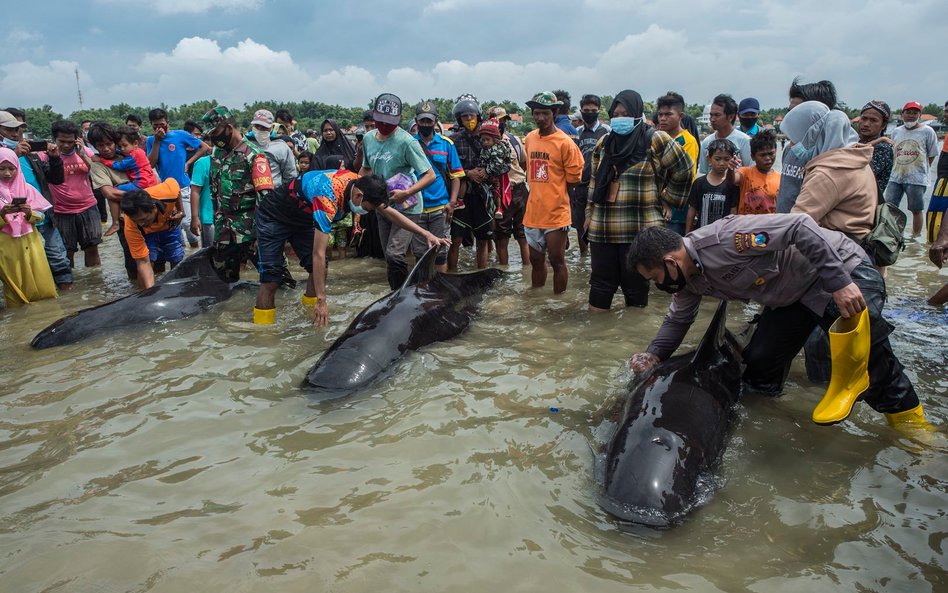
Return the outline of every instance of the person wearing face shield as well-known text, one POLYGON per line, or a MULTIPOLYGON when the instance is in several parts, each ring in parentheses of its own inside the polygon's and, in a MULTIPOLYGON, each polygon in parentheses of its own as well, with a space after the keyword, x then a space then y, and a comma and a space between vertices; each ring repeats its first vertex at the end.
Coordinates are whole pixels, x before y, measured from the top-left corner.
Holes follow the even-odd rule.
MULTIPOLYGON (((214 213, 214 240, 215 260, 222 265, 224 273, 229 281, 239 281, 240 270, 251 256, 256 235, 255 216, 257 205, 273 197, 274 189, 273 180, 267 156, 257 147, 247 142, 237 127, 236 119, 227 107, 219 106, 209 110, 201 120, 210 127, 209 138, 213 146, 210 164, 210 186, 214 203, 218 205, 214 213)), ((268 317, 272 320, 272 313, 258 315, 256 310, 253 318, 263 321, 268 317)))
POLYGON ((919 236, 923 227, 924 198, 927 191, 931 166, 939 151, 937 136, 933 128, 920 123, 922 105, 915 101, 910 101, 903 106, 902 115, 903 125, 896 128, 891 136, 895 147, 895 163, 884 196, 887 202, 899 208, 904 195, 913 219, 913 236, 919 236))
POLYGON ((814 413, 814 422, 828 425, 845 420, 858 398, 886 416, 889 423, 897 428, 913 430, 928 428, 917 393, 887 339, 893 328, 881 315, 886 293, 883 279, 858 244, 844 234, 819 227, 811 217, 804 214, 731 215, 682 237, 663 227, 649 227, 638 234, 629 251, 629 263, 658 288, 674 295, 662 325, 646 352, 634 354, 628 363, 635 372, 644 373, 671 356, 680 344, 697 316, 702 297, 750 300, 764 305, 755 333, 743 351, 745 386, 752 392, 774 396, 779 395, 793 360, 814 328, 819 326, 830 332, 838 318, 861 320, 868 315, 869 329, 863 333, 868 353, 861 353, 864 392, 854 387, 839 400, 838 414, 828 418, 814 413))

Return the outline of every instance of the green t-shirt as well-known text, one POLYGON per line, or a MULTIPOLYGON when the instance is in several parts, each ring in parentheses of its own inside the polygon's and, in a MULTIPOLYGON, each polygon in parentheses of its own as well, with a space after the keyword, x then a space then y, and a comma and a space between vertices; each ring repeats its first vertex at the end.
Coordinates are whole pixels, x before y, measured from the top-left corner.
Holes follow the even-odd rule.
MULTIPOLYGON (((363 140, 364 155, 364 165, 372 169, 373 173, 387 180, 398 173, 403 173, 416 180, 432 168, 420 145, 417 140, 402 128, 397 128, 394 134, 383 142, 377 140, 378 130, 373 130, 366 134, 363 140)), ((402 211, 407 214, 421 214, 424 208, 422 196, 423 192, 417 192, 418 202, 413 208, 402 211)))

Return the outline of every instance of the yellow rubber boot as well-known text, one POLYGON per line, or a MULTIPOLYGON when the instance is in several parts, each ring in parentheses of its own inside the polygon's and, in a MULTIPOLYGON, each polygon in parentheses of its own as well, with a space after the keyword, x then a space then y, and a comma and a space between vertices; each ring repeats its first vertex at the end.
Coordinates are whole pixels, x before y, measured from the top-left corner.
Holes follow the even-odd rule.
POLYGON ((318 303, 318 297, 314 296, 309 296, 304 293, 301 297, 301 303, 306 307, 310 308, 314 308, 318 303))
POLYGON ((911 409, 895 413, 886 413, 885 415, 889 425, 901 431, 910 431, 917 430, 934 431, 935 429, 932 425, 927 422, 922 405, 921 404, 911 409))
POLYGON ((812 418, 815 423, 825 425, 839 423, 847 418, 859 396, 869 387, 868 361, 871 340, 868 309, 864 309, 860 314, 847 319, 841 318, 837 319, 828 331, 832 364, 832 371, 830 383, 825 394, 813 412, 812 418))
POLYGON ((263 309, 253 308, 253 323, 262 325, 273 324, 275 320, 275 308, 271 309, 263 309))

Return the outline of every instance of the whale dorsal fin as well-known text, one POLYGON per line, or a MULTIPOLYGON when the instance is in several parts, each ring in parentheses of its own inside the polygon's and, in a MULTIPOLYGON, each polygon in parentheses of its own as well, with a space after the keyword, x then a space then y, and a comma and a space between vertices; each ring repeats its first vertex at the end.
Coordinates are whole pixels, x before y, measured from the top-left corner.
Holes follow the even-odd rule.
POLYGON ((426 281, 431 280, 435 275, 435 262, 440 246, 436 246, 430 248, 416 263, 403 284, 401 288, 405 288, 426 281))
POLYGON ((696 363, 711 360, 715 352, 724 341, 727 304, 727 300, 722 299, 719 304, 711 322, 708 327, 702 340, 694 354, 691 362, 696 363))

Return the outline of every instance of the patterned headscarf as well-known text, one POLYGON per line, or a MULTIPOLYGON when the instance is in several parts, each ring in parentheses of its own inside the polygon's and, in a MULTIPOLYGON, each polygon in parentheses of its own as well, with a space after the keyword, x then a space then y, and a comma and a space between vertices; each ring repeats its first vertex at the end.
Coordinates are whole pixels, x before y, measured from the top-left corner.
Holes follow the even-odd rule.
POLYGON ((885 122, 888 122, 891 118, 891 110, 886 102, 879 100, 872 100, 862 107, 861 113, 863 113, 870 109, 873 109, 881 114, 885 122))

